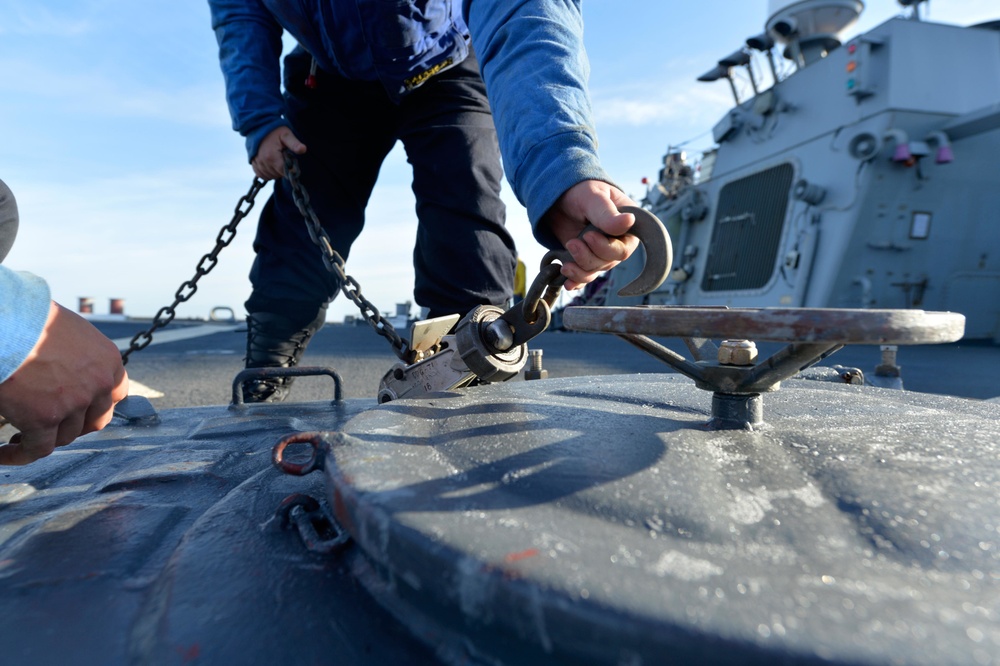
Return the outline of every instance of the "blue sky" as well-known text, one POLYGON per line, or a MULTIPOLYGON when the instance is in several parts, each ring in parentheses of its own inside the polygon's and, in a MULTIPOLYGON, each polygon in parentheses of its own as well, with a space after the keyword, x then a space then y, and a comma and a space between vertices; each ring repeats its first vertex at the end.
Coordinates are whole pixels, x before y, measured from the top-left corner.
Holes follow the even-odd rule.
MULTIPOLYGON (((0 127, 0 176, 15 192, 21 211, 21 231, 5 265, 45 276, 56 300, 74 309, 79 297, 94 298, 96 313, 106 312, 110 298, 123 298, 128 315, 151 316, 171 301, 179 285, 190 277, 253 180, 241 138, 231 129, 206 1, 202 0, 4 0, 0 5, 0 127)), ((626 192, 641 198, 643 176, 655 177, 666 147, 682 143, 691 155, 711 146, 710 129, 732 103, 726 83, 697 83, 696 78, 764 27, 769 4, 764 0, 585 0, 586 43, 591 63, 591 89, 604 166, 626 192)), ((412 296, 411 250, 416 225, 406 160, 399 149, 390 154, 372 198, 365 231, 353 250, 348 270, 362 285, 364 295, 385 312, 412 296)), ((206 317, 215 306, 232 307, 240 317, 249 286, 246 276, 252 259, 251 241, 261 200, 192 299, 178 309, 178 317, 206 317)), ((1000 18, 995 0, 935 0, 930 3, 929 19, 963 25, 1000 18)), ((508 222, 533 278, 543 251, 532 239, 524 212, 506 187, 508 222)), ((848 34, 871 28, 903 11, 894 0, 870 0, 860 22, 848 34)), ((340 297, 331 308, 331 321, 356 312, 349 300, 340 297)))

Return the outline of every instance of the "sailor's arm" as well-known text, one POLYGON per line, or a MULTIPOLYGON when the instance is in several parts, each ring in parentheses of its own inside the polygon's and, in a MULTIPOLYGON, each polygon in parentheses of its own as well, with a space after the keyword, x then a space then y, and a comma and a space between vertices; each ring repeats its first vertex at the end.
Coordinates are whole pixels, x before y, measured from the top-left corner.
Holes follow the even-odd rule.
POLYGON ((622 240, 608 237, 624 234, 634 221, 633 215, 617 213, 617 206, 636 205, 613 184, 599 162, 587 83, 589 69, 582 38, 583 25, 580 0, 464 0, 463 7, 485 80, 499 136, 506 174, 518 199, 526 206, 536 239, 547 248, 566 247, 575 260, 563 268, 570 288, 589 282, 630 255, 639 242, 631 235, 622 240), (576 237, 590 222, 609 235, 588 232, 582 240, 576 237))
POLYGON ((282 29, 268 10, 255 0, 209 0, 212 24, 219 47, 219 61, 225 81, 227 101, 234 129, 245 137, 249 161, 255 159, 264 141, 279 130, 291 134, 283 115, 285 110, 281 89, 281 75, 282 29))
POLYGON ((14 271, 0 265, 0 383, 4 382, 20 367, 41 336, 49 313, 50 294, 47 282, 30 273, 14 271))
POLYGON ((50 300, 48 285, 32 274, 16 272, 0 265, 0 413, 20 431, 8 444, 0 445, 0 464, 26 464, 51 453, 56 446, 63 446, 81 435, 103 428, 112 418, 113 406, 128 394, 128 382, 120 354, 114 344, 87 321, 50 300))
POLYGON ((600 180, 585 180, 573 186, 562 195, 548 211, 541 221, 570 253, 574 261, 564 265, 560 273, 568 278, 564 286, 568 289, 574 289, 595 279, 600 273, 609 270, 632 254, 639 243, 638 238, 627 233, 634 222, 634 214, 618 212, 620 207, 638 205, 612 185, 600 180), (600 228, 605 234, 589 231, 581 237, 580 232, 589 223, 600 228))

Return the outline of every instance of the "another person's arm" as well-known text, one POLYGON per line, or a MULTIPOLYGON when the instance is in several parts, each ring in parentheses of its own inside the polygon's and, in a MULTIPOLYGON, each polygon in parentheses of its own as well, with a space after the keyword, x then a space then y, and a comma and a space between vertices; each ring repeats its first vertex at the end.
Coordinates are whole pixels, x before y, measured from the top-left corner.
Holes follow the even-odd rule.
POLYGON ((112 418, 114 404, 127 396, 128 382, 119 351, 111 342, 87 321, 50 300, 48 288, 44 281, 30 274, 15 272, 0 266, 0 413, 20 431, 8 444, 0 445, 0 464, 23 465, 48 455, 57 447, 68 444, 78 436, 103 428, 112 418))
POLYGON ((561 270, 568 277, 567 288, 581 286, 630 256, 638 244, 636 237, 612 238, 626 233, 635 220, 631 214, 617 212, 620 206, 637 205, 616 187, 600 164, 587 84, 589 69, 583 43, 583 21, 579 0, 464 0, 463 7, 481 67, 499 136, 507 178, 519 200, 526 206, 536 239, 547 248, 565 247, 575 259, 561 270), (577 237, 589 222, 608 234, 587 233, 583 239, 577 237))
POLYGON ((281 75, 282 29, 271 13, 255 0, 209 0, 213 27, 219 46, 220 65, 225 79, 227 101, 234 128, 245 138, 248 155, 256 175, 267 180, 282 178, 284 166, 282 148, 288 148, 300 155, 306 147, 298 141, 284 119, 284 102, 281 92, 281 75))

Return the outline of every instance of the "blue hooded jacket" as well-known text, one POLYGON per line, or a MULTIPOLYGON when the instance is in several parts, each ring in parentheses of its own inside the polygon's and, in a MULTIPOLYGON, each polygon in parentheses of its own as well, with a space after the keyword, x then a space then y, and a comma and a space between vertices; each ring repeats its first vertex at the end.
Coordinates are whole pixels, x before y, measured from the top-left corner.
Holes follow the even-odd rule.
POLYGON ((281 29, 287 30, 322 68, 353 79, 380 81, 392 99, 399 99, 432 75, 468 57, 469 34, 478 56, 498 132, 505 172, 519 201, 526 207, 537 238, 545 247, 559 248, 558 240, 540 230, 537 223, 563 192, 585 179, 610 180, 599 164, 587 85, 589 70, 582 39, 583 25, 580 0, 299 0, 209 0, 234 128, 245 137, 251 160, 265 135, 286 123, 280 85, 281 29))

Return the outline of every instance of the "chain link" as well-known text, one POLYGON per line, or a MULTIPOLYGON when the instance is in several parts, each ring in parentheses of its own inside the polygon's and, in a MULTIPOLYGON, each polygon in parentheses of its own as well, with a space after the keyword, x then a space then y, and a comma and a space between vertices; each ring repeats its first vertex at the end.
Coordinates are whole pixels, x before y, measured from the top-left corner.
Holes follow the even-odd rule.
POLYGON ((544 256, 540 272, 528 289, 521 305, 523 319, 529 324, 533 324, 538 320, 540 303, 544 301, 550 310, 554 309, 556 301, 567 278, 561 274, 561 264, 553 263, 553 253, 549 252, 544 256))
MULTIPOLYGON (((309 196, 300 180, 301 173, 296 158, 286 150, 284 154, 286 173, 292 188, 294 202, 304 218, 311 241, 320 249, 324 265, 340 279, 341 290, 359 309, 362 316, 377 333, 389 341, 397 357, 409 365, 415 361, 414 354, 407 341, 398 335, 389 321, 383 317, 378 309, 362 295, 360 284, 346 272, 344 259, 333 247, 329 236, 323 228, 309 201, 309 196)), ((198 280, 217 266, 219 253, 235 239, 237 226, 253 207, 257 195, 267 182, 259 178, 255 178, 248 193, 239 200, 232 220, 219 231, 215 248, 198 262, 194 276, 181 284, 176 293, 174 303, 159 309, 150 327, 137 333, 130 341, 129 348, 122 353, 123 364, 127 364, 130 353, 144 349, 152 342, 152 333, 174 321, 178 304, 188 300, 196 293, 198 280)))
POLYGON ((171 305, 161 308, 157 313, 150 327, 137 333, 131 340, 128 349, 122 352, 122 363, 126 364, 131 353, 144 349, 152 342, 152 334, 158 329, 167 325, 175 318, 177 305, 190 299, 197 292, 197 284, 199 279, 214 269, 218 262, 218 254, 232 242, 235 237, 238 224, 248 215, 254 205, 257 194, 266 185, 266 181, 255 177, 250 189, 238 202, 232 220, 222 228, 217 236, 215 247, 211 252, 203 256, 198 263, 193 278, 182 283, 175 294, 175 299, 171 305))
POLYGON ((342 292, 359 308, 362 316, 375 331, 389 341, 397 357, 407 364, 415 362, 414 354, 407 341, 398 335, 389 321, 383 317, 378 309, 361 294, 361 287, 355 279, 346 273, 345 261, 333 247, 329 236, 321 225, 317 216, 310 204, 308 193, 300 181, 300 171, 297 159, 288 150, 284 154, 286 176, 291 184, 294 202, 305 220, 310 237, 319 248, 326 268, 340 279, 342 292))

